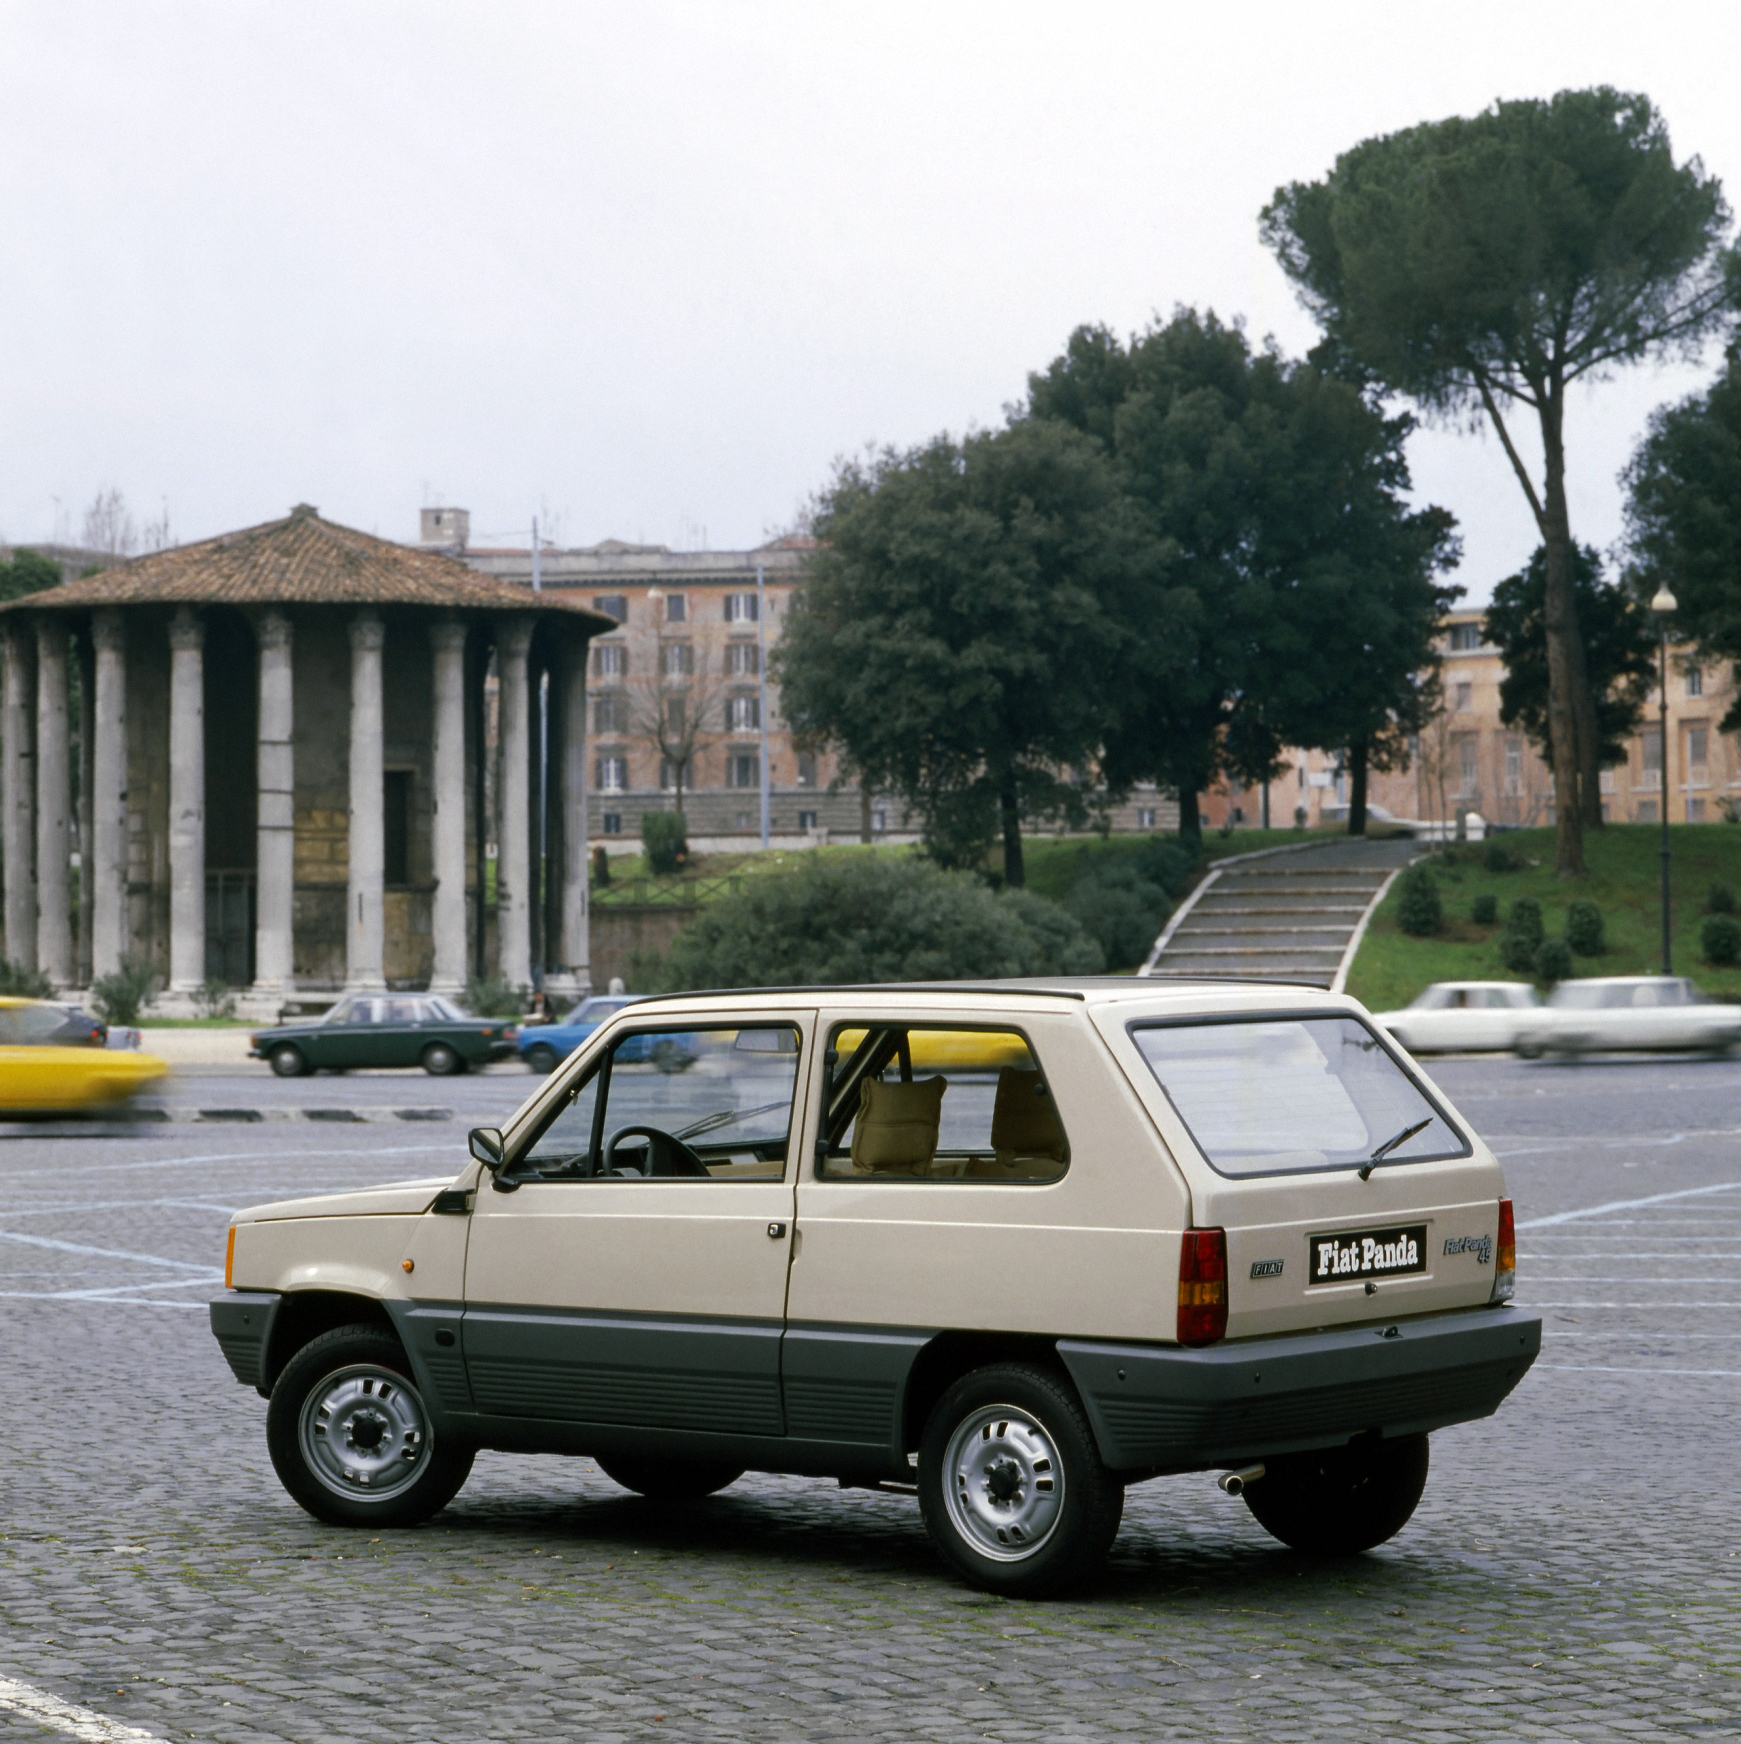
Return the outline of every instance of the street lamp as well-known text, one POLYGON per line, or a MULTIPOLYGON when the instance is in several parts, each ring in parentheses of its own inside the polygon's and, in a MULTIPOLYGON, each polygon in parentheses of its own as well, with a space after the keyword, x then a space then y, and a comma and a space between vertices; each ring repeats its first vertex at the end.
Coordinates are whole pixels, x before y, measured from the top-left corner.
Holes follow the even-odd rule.
POLYGON ((1649 603, 1649 609, 1657 618, 1659 630, 1660 738, 1661 814, 1661 893, 1662 975, 1672 975, 1670 885, 1670 851, 1668 825, 1669 784, 1668 773, 1668 753, 1669 731, 1667 683, 1667 641, 1669 620, 1679 603, 1665 584, 1658 590, 1649 603))

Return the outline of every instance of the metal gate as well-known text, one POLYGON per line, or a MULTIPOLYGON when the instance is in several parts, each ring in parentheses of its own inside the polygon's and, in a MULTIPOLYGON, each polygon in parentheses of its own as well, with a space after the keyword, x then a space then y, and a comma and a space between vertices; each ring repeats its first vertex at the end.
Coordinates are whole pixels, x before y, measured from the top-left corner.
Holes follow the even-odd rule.
POLYGON ((249 987, 255 978, 255 945, 256 879, 253 871, 208 871, 206 877, 206 976, 232 987, 249 987))

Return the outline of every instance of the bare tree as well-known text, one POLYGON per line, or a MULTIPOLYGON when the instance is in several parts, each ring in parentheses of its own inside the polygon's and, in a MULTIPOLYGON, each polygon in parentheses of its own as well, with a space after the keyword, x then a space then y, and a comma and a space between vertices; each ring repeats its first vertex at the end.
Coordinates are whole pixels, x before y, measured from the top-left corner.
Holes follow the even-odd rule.
POLYGON ((150 554, 171 548, 175 542, 172 534, 170 516, 166 499, 161 499, 161 511, 159 516, 146 522, 143 529, 143 549, 150 554))
POLYGON ((692 659, 689 644, 667 644, 661 651, 661 660, 672 662, 664 673, 632 682, 627 691, 628 728, 632 735, 656 752, 662 763, 660 786, 669 775, 677 814, 683 815, 684 789, 691 780, 694 758, 719 733, 722 711, 722 691, 703 669, 688 670, 688 660, 671 660, 677 649, 692 659))
POLYGON ((138 534, 136 524, 122 492, 115 486, 102 487, 85 511, 83 526, 83 546, 112 559, 128 558, 138 547, 138 534))

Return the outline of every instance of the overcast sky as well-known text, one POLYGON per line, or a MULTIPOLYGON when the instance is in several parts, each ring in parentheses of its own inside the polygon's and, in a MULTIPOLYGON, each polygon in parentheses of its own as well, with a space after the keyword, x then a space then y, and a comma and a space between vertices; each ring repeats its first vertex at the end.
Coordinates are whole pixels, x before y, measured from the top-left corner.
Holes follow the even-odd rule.
MULTIPOLYGON (((470 507, 476 539, 522 538, 535 511, 565 545, 614 538, 742 548, 787 525, 842 453, 993 423, 1083 321, 1131 331, 1182 302, 1212 308, 1297 352, 1315 333, 1256 235, 1257 211, 1282 181, 1319 175, 1358 138, 1510 98, 1603 81, 1648 92, 1668 116, 1675 144, 1741 189, 1741 115, 1733 74, 1741 39, 1734 4, 1438 5, 963 4, 385 3, 225 0, 0 0, 0 537, 75 536, 97 489, 118 486, 144 520, 165 506, 180 542, 275 517, 303 499, 343 522, 412 540, 425 501, 470 507)), ((1461 578, 1478 601, 1535 543, 1523 498, 1492 440, 1435 430, 1413 441, 1416 491, 1456 513, 1467 543, 1461 578)), ((1621 531, 1618 473, 1654 404, 1697 387, 1709 370, 1631 371, 1576 403, 1570 434, 1574 533, 1605 546, 1621 531)))

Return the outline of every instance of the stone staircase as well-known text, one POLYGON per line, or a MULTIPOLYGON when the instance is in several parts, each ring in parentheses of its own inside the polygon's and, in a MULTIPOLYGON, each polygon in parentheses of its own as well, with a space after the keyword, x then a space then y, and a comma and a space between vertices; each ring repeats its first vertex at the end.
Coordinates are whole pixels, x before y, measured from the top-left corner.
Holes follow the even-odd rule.
POLYGON ((1339 988, 1356 931, 1392 876, 1421 851, 1413 840, 1342 838, 1227 862, 1212 870, 1170 920, 1140 974, 1147 976, 1283 980, 1339 988))

